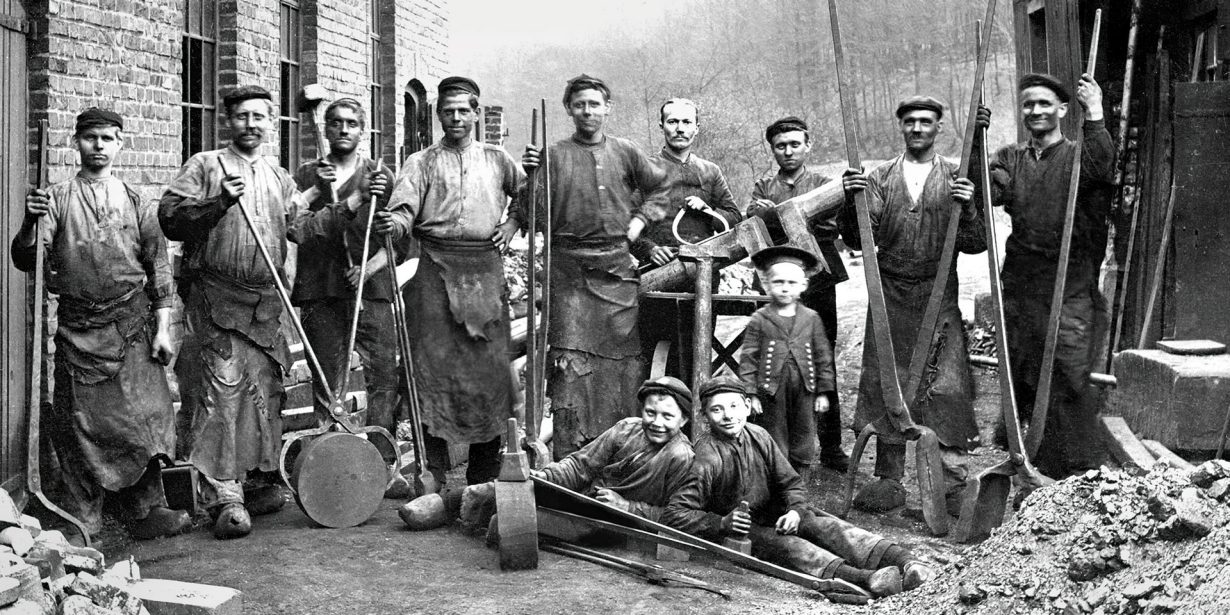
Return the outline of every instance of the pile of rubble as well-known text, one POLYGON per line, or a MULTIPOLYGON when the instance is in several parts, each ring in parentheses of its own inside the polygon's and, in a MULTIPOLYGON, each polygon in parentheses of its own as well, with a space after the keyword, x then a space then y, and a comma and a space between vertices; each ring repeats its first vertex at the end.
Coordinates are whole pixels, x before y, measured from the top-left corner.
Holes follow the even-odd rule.
POLYGON ((34 517, 21 516, 21 527, 6 525, 4 539, 0 541, 0 615, 181 615, 185 614, 238 615, 242 612, 242 597, 239 591, 228 588, 156 579, 142 579, 138 565, 130 559, 106 568, 104 554, 95 549, 71 545, 61 532, 54 530, 43 531, 34 517))
POLYGON ((1026 498, 1018 514, 986 540, 945 565, 937 579, 919 589, 863 607, 865 613, 898 612, 948 614, 983 613, 1091 613, 1103 615, 1146 613, 1230 613, 1230 524, 1230 463, 1212 460, 1190 471, 1159 464, 1146 476, 1105 468, 1067 479, 1038 490, 1026 498))

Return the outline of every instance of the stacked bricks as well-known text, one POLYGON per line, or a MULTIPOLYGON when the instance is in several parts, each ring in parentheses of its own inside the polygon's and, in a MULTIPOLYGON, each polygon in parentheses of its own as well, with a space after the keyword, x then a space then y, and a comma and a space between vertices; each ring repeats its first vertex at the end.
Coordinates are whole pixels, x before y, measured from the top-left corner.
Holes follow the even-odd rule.
POLYGON ((483 116, 483 141, 493 145, 502 146, 504 141, 505 135, 503 108, 502 106, 493 105, 484 107, 483 116))

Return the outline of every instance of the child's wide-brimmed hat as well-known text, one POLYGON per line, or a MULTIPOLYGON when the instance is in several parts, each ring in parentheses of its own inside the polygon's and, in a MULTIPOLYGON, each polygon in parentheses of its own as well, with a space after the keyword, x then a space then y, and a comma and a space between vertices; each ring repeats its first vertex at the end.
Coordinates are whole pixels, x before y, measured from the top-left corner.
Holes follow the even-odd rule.
POLYGON ((773 246, 763 249, 750 256, 757 270, 765 271, 774 265, 783 262, 793 263, 803 268, 805 272, 811 273, 819 264, 817 257, 806 250, 791 246, 773 246))

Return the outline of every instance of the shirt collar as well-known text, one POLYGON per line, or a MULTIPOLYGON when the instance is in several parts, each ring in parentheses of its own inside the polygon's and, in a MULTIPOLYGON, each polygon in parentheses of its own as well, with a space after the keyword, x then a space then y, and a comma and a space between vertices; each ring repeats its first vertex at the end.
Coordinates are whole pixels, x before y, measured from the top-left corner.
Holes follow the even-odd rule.
POLYGON ((800 169, 798 173, 795 177, 791 178, 782 173, 780 169, 779 170, 775 177, 778 181, 792 187, 806 178, 810 173, 809 167, 805 164, 800 169))
POLYGON ((680 158, 676 155, 667 147, 663 146, 661 149, 661 153, 663 157, 679 164, 685 165, 690 163, 693 157, 693 155, 690 150, 687 153, 685 158, 680 158))
POLYGON ((1068 140, 1066 136, 1055 142, 1040 149, 1035 148, 1031 141, 1026 141, 1025 146, 1026 151, 1032 154, 1036 160, 1040 159, 1058 146, 1068 142, 1068 140))

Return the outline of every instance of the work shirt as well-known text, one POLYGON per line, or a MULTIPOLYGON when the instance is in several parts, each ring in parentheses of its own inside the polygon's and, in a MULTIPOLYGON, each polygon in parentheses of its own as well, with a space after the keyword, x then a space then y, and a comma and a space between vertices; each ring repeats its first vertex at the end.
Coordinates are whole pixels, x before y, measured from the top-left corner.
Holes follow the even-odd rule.
MULTIPOLYGON (((639 190, 644 202, 656 202, 665 198, 667 174, 629 140, 605 135, 598 144, 583 144, 572 138, 562 140, 544 150, 550 165, 552 206, 550 226, 553 237, 582 240, 609 240, 626 238, 632 218, 650 222, 634 194, 639 190)), ((524 229, 528 227, 528 204, 523 202, 513 214, 524 229)), ((540 188, 535 190, 537 205, 542 212, 544 173, 536 172, 534 180, 540 188)), ((542 225, 541 215, 537 218, 542 225)))
POLYGON ((634 417, 621 420, 584 447, 557 462, 550 464, 541 470, 543 479, 581 493, 598 489, 610 489, 629 501, 630 512, 655 521, 659 519, 663 508, 671 496, 685 481, 693 459, 693 448, 686 436, 681 433, 659 447, 645 436, 641 418, 634 417))
MULTIPOLYGON (((49 211, 42 219, 40 238, 47 250, 49 276, 48 291, 61 296, 61 302, 73 302, 102 307, 143 288, 153 309, 172 307, 173 282, 164 240, 153 203, 145 203, 120 180, 114 176, 96 179, 77 176, 47 188, 50 196, 49 211)), ((11 247, 13 262, 21 270, 30 271, 34 269, 35 245, 23 246, 15 239, 11 247)))
MULTIPOLYGON (((299 190, 305 191, 314 186, 320 187, 319 195, 307 206, 315 218, 312 224, 293 226, 289 229, 289 239, 298 244, 295 285, 291 295, 294 305, 303 305, 312 300, 336 298, 353 299, 356 290, 348 283, 346 273, 353 262, 356 267, 361 261, 365 231, 370 210, 370 198, 366 198, 370 184, 369 175, 376 166, 392 186, 393 174, 386 166, 359 155, 354 173, 347 180, 336 185, 337 203, 327 203, 330 192, 328 183, 319 181, 316 172, 319 163, 314 160, 300 165, 293 177, 299 190), (352 198, 358 198, 361 204, 352 212, 347 203, 352 198)), ((383 270, 371 276, 364 285, 364 299, 386 301, 392 300, 388 266, 383 270)), ((368 255, 369 260, 384 245, 378 236, 371 236, 368 255)), ((387 202, 388 192, 377 206, 382 209, 387 202)), ((390 255, 391 266, 395 255, 390 255)))
POLYGON ((488 241, 503 218, 510 197, 517 197, 525 187, 526 175, 519 165, 502 147, 474 141, 463 148, 450 147, 441 142, 415 153, 407 159, 398 176, 389 200, 389 206, 394 215, 395 237, 407 237, 413 232, 436 238, 488 241))
MULTIPOLYGON (((849 279, 834 242, 838 236, 838 211, 809 219, 809 227, 819 246, 828 269, 828 273, 821 271, 809 277, 808 294, 836 285, 849 279)), ((795 197, 805 194, 832 180, 809 167, 804 166, 797 177, 788 177, 779 172, 764 176, 755 182, 752 193, 752 200, 766 199, 778 204, 795 197)), ((776 214, 765 217, 772 232, 776 223, 776 214)))
MULTIPOLYGON (((722 171, 716 164, 688 152, 682 160, 665 147, 649 159, 666 173, 666 192, 660 200, 643 203, 642 210, 650 221, 642 234, 632 246, 633 255, 643 262, 648 262, 656 246, 676 247, 680 244, 673 234, 673 223, 679 211, 685 207, 686 199, 692 195, 699 198, 732 227, 744 218, 736 203, 722 171)), ((680 235, 686 240, 694 242, 723 230, 722 224, 705 213, 693 212, 680 221, 680 235)))
POLYGON ((753 524, 772 527, 783 514, 792 510, 802 513, 805 502, 803 482, 767 431, 756 425, 746 423, 743 430, 733 439, 714 430, 695 444, 695 458, 685 483, 672 496, 662 516, 662 522, 675 528, 709 540, 720 539, 722 518, 736 508, 742 500, 748 502, 753 524))
MULTIPOLYGON (((1072 165, 1076 144, 1064 137, 1058 142, 1039 150, 1024 142, 1000 148, 991 162, 992 194, 995 203, 1002 206, 1012 219, 1012 231, 1006 243, 1006 261, 1042 260, 1055 264, 1058 259, 1072 165)), ((1082 160, 1069 267, 1069 291, 1079 288, 1081 293, 1087 280, 1095 277, 1104 253, 1107 236, 1106 220, 1112 197, 1115 162, 1114 147, 1104 121, 1088 121, 1083 122, 1082 160)), ((1053 271, 1039 271, 1038 285, 1049 289, 1055 279, 1053 271)))

